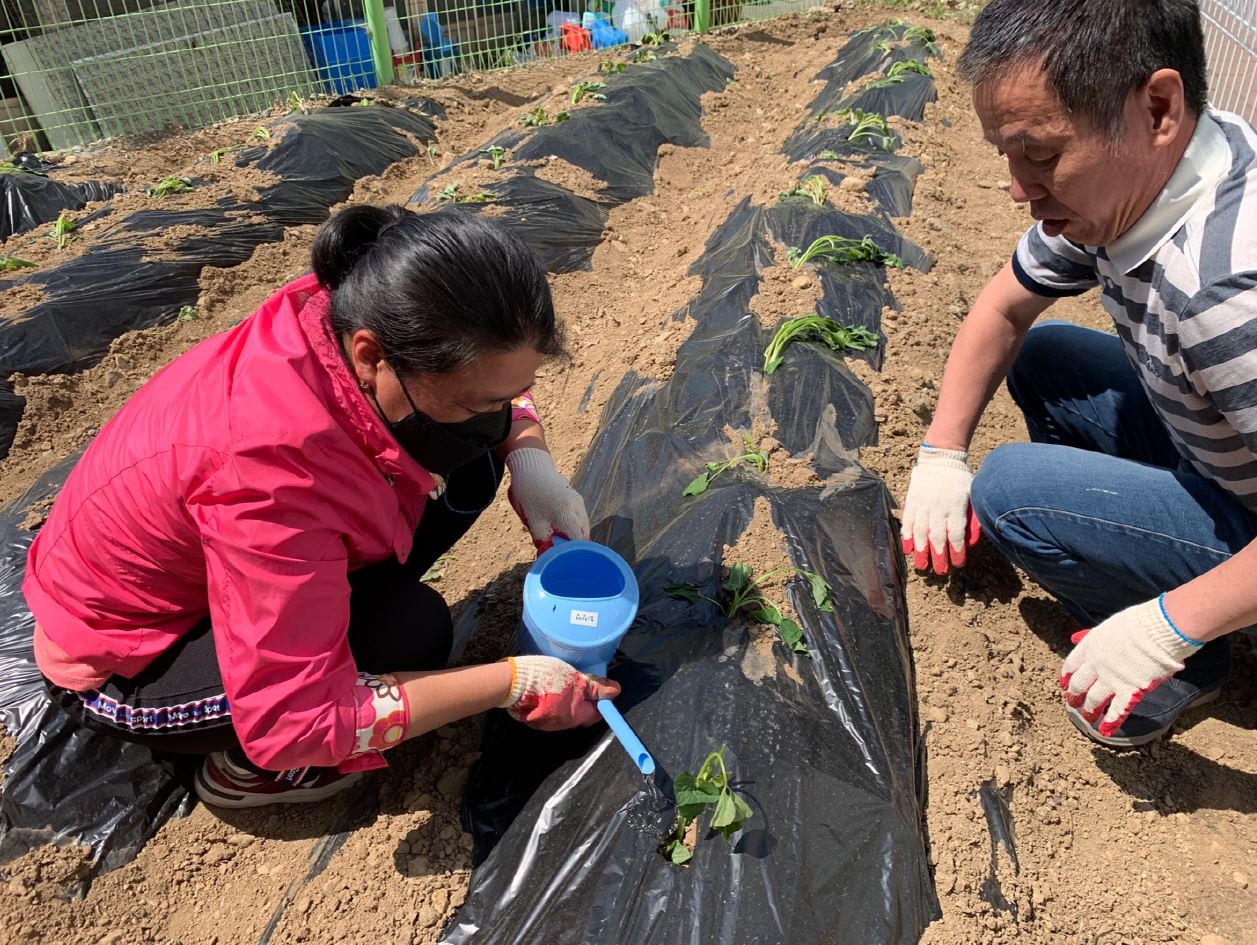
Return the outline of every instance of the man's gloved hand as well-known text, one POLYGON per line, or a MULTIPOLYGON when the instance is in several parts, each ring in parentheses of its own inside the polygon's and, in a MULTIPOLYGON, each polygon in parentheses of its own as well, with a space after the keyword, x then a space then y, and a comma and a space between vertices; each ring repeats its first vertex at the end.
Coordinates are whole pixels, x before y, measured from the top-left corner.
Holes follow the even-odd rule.
POLYGON ((977 543, 981 528, 970 504, 970 489, 973 478, 966 452, 933 448, 923 444, 912 472, 903 509, 901 531, 904 554, 913 554, 916 570, 924 570, 932 564, 935 574, 947 574, 949 565, 959 568, 965 565, 967 548, 977 543))
POLYGON ((1173 625, 1165 611, 1162 597, 1126 609, 1104 621, 1092 630, 1083 630, 1073 635, 1072 640, 1076 645, 1064 662, 1060 682, 1068 703, 1092 723, 1104 713, 1098 731, 1104 737, 1112 736, 1146 694, 1184 668, 1184 660, 1204 645, 1185 636, 1173 625))
POLYGON ((556 657, 534 655, 509 657, 512 668, 512 682, 508 698, 498 707, 505 708, 512 717, 539 730, 554 731, 595 724, 600 717, 595 703, 601 699, 614 699, 620 692, 619 683, 583 673, 556 657))
POLYGON ((583 499, 557 470, 549 453, 542 449, 527 447, 512 451, 506 456, 505 463, 512 476, 507 497, 529 531, 539 552, 549 548, 556 534, 572 539, 589 539, 589 522, 583 499))

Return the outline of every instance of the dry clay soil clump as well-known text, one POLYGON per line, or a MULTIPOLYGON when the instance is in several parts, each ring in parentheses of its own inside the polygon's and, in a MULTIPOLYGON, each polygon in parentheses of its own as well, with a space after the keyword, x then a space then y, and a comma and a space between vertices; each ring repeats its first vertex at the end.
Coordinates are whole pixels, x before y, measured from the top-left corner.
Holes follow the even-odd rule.
MULTIPOLYGON (((1078 735, 1064 717, 1055 679, 1072 627, 1047 594, 984 547, 970 569, 949 579, 910 577, 908 599, 928 760, 928 830, 943 918, 925 934, 928 945, 1151 945, 1155 943, 1257 945, 1257 665, 1247 641, 1237 645, 1236 679, 1216 706, 1187 715, 1165 743, 1125 755, 1094 748, 1078 735), (993 846, 976 790, 987 779, 1001 788, 1013 814, 1018 869, 993 846)), ((470 841, 459 825, 458 804, 479 744, 479 723, 471 719, 415 740, 390 755, 390 767, 347 796, 312 807, 219 814, 203 807, 165 825, 134 862, 96 879, 85 899, 65 901, 58 894, 84 867, 82 851, 42 848, 0 869, 0 941, 62 945, 256 945, 269 927, 270 943, 432 943, 465 896, 471 868, 470 841), (317 876, 306 877, 340 831, 348 831, 317 876)), ((742 196, 771 201, 800 177, 780 151, 820 86, 812 79, 846 42, 850 31, 886 19, 886 10, 840 2, 814 12, 711 36, 706 41, 736 66, 735 83, 702 99, 708 147, 662 149, 652 194, 613 209, 589 270, 552 277, 556 305, 569 330, 573 361, 544 369, 535 390, 559 467, 571 475, 596 432, 601 410, 628 368, 658 379, 669 377, 676 348, 691 332, 684 308, 700 287, 687 270, 742 196)), ((896 121, 906 152, 924 162, 912 216, 897 224, 937 260, 932 272, 894 271, 889 275, 900 309, 885 311, 886 367, 879 374, 854 357, 847 363, 875 392, 880 439, 859 458, 900 497, 933 405, 946 354, 963 315, 988 278, 1003 264, 1030 220, 1009 199, 1006 167, 983 139, 965 88, 951 70, 968 34, 962 23, 911 18, 936 29, 944 59, 933 63, 940 97, 919 125, 896 121)), ((93 435, 144 379, 194 343, 248 315, 274 288, 306 271, 313 228, 303 226, 234 269, 205 271, 195 318, 119 339, 99 365, 77 376, 26 379, 27 414, 11 457, 0 465, 0 499, 10 499, 93 435)), ((448 108, 435 154, 420 155, 358 185, 351 202, 403 202, 436 171, 537 107, 562 108, 571 83, 595 70, 597 58, 583 57, 497 75, 470 77, 428 91, 448 108)), ((447 560, 437 585, 456 612, 478 607, 488 630, 471 643, 468 658, 495 659, 517 617, 520 578, 534 551, 504 498, 489 510, 447 560)), ((248 133, 256 121, 143 145, 150 160, 130 178, 139 187, 157 173, 248 133)), ((768 324, 811 311, 818 292, 813 275, 772 271, 753 312, 768 324)), ((977 434, 975 459, 1000 443, 1026 438, 1015 408, 1002 391, 977 434)), ((1052 314, 1105 329, 1094 295, 1057 305, 1052 314)), ((736 543, 734 553, 766 567, 781 550, 746 545, 772 524, 757 516, 755 533, 736 543)), ((78 160, 85 170, 127 167, 125 147, 78 160)), ((537 172, 585 190, 592 185, 556 163, 537 172)), ((492 179, 482 166, 468 170, 467 189, 492 179)))

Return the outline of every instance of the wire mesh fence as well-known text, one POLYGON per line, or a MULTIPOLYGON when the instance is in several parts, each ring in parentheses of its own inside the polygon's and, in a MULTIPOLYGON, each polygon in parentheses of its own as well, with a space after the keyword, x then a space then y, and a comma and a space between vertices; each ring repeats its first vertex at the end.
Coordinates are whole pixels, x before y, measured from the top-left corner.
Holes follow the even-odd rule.
POLYGON ((65 149, 111 138, 202 126, 216 121, 264 111, 293 96, 339 95, 390 82, 438 79, 466 71, 502 69, 539 59, 619 46, 665 30, 678 32, 776 16, 813 7, 821 0, 163 0, 0 0, 0 154, 65 149))
POLYGON ((1251 122, 1257 122, 1257 0, 1202 0, 1201 6, 1204 22, 1210 77, 1211 102, 1217 107, 1241 114, 1251 122))

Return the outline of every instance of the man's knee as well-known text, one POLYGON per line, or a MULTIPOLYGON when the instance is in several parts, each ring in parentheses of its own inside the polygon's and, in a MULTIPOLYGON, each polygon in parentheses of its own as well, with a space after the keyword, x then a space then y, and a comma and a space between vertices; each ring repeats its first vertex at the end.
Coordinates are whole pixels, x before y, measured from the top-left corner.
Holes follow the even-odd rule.
POLYGON ((1006 378, 1010 394, 1023 412, 1032 398, 1036 380, 1059 371, 1062 353, 1074 339, 1073 332, 1086 330, 1067 322, 1056 320, 1048 320, 1034 324, 1027 333, 1006 378))
POLYGON ((1016 443, 998 447, 986 456, 972 482, 970 497, 972 507, 982 527, 983 533, 998 541, 998 534, 1007 515, 1033 501, 1034 477, 1032 473, 1035 445, 1016 443))

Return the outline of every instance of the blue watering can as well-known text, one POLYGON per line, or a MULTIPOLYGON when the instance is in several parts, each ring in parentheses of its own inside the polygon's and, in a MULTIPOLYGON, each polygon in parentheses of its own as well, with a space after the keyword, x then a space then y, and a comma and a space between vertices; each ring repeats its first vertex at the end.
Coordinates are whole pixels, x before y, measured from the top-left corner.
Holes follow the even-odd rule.
MULTIPOLYGON (((637 580, 625 561, 608 547, 589 541, 568 540, 556 535, 553 546, 536 560, 525 577, 523 592, 523 632, 521 653, 554 656, 589 674, 602 676, 638 611, 639 595, 637 580)), ((655 769, 653 758, 610 700, 600 700, 596 707, 641 772, 649 776, 655 769)))

